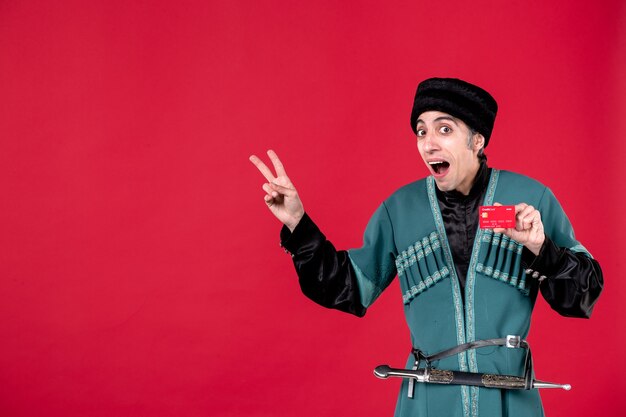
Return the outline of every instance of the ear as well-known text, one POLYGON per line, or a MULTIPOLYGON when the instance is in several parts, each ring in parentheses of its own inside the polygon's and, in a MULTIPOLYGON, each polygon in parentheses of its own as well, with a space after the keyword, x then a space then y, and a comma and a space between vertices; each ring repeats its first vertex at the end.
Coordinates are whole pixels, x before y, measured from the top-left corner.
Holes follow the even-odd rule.
POLYGON ((483 135, 479 133, 476 133, 473 138, 474 150, 478 151, 483 148, 485 143, 485 139, 483 135))

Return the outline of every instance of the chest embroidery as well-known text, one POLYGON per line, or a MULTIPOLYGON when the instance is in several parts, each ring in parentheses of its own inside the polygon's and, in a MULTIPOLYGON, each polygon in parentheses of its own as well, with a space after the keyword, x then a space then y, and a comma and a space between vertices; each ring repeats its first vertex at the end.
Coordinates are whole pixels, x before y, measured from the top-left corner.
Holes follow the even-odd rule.
POLYGON ((402 283, 403 293, 403 303, 407 304, 418 295, 444 278, 451 274, 444 260, 441 242, 437 233, 433 231, 430 235, 418 240, 403 251, 396 257, 395 262, 398 276, 402 283))
POLYGON ((526 283, 526 274, 521 266, 523 245, 500 233, 495 233, 491 230, 485 230, 481 240, 481 247, 476 267, 476 271, 490 277, 506 283, 516 288, 526 295, 529 295, 529 289, 526 283))

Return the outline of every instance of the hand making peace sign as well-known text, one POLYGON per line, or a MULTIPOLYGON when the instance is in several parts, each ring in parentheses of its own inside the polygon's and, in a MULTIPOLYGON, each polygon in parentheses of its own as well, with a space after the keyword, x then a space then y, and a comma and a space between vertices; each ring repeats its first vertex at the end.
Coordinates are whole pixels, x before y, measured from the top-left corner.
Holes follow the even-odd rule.
POLYGON ((301 201, 295 188, 288 177, 280 160, 274 151, 270 150, 267 153, 273 165, 276 175, 255 155, 250 156, 250 160, 259 170, 268 182, 263 184, 262 188, 267 193, 264 197, 265 202, 272 213, 293 232, 296 226, 302 218, 304 214, 304 209, 301 201))

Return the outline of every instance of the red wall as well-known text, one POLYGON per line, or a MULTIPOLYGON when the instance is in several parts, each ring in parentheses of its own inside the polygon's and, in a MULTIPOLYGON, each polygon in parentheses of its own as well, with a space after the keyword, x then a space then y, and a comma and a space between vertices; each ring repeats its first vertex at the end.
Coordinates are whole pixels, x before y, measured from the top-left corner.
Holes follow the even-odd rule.
POLYGON ((457 76, 485 87, 498 99, 501 108, 488 152, 490 165, 531 175, 552 188, 576 227, 578 237, 603 265, 607 287, 590 321, 561 318, 539 300, 530 337, 539 378, 572 383, 572 392, 543 392, 546 411, 553 416, 614 415, 625 408, 624 311, 624 197, 626 110, 626 10, 624 1, 462 1, 436 2, 242 1, 4 1, 0 3, 0 388, 0 416, 348 416, 391 415, 399 382, 375 380, 371 370, 380 363, 402 365, 410 347, 396 281, 362 320, 316 306, 300 294, 290 258, 278 246, 279 225, 263 205, 262 178, 247 159, 273 147, 282 158, 312 217, 339 248, 360 246, 362 230, 375 207, 397 187, 425 175, 408 122, 414 90, 419 80, 433 76, 457 76))

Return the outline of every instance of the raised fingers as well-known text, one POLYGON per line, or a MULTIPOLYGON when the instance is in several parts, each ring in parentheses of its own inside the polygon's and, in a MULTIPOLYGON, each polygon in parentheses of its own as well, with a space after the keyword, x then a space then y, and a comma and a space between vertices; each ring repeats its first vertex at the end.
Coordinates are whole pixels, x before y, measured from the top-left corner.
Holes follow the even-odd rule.
POLYGON ((276 172, 277 177, 283 176, 287 176, 284 167, 277 154, 272 150, 268 150, 267 153, 271 160, 273 165, 276 172))
POLYGON ((267 180, 268 182, 272 182, 276 179, 271 171, 256 155, 253 155, 249 157, 249 159, 258 169, 267 180))

